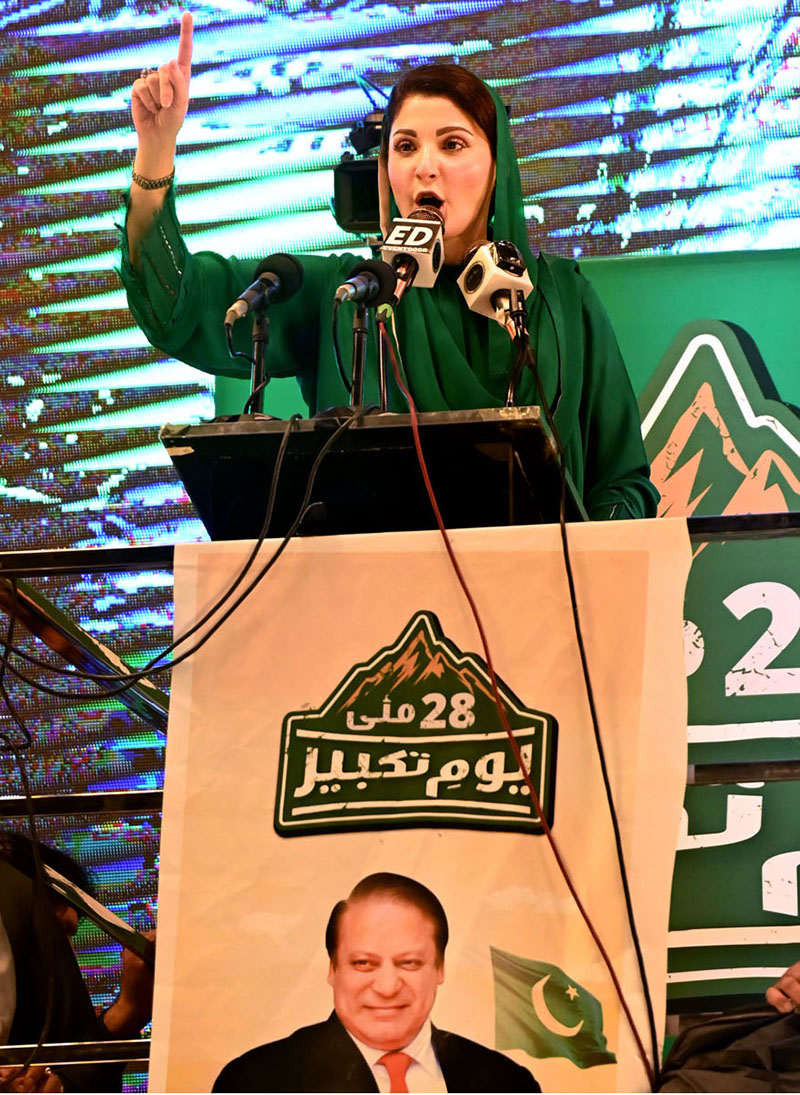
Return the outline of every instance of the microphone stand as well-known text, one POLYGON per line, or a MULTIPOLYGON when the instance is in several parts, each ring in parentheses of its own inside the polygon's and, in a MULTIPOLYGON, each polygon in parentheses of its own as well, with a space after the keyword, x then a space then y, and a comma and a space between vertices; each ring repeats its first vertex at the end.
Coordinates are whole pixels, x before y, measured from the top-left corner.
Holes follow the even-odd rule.
POLYGON ((364 386, 364 375, 366 358, 368 325, 368 312, 367 305, 359 301, 355 309, 353 319, 353 348, 351 405, 357 407, 363 406, 364 386))
POLYGON ((383 413, 388 411, 388 380, 385 341, 378 332, 378 368, 379 390, 379 411, 383 413))
POLYGON ((529 342, 529 334, 527 328, 527 315, 524 295, 522 291, 515 289, 510 293, 509 306, 507 313, 507 328, 510 334, 513 325, 512 340, 517 349, 517 356, 509 380, 506 397, 506 407, 514 406, 516 399, 516 391, 524 365, 529 355, 533 357, 529 342))
POLYGON ((266 350, 269 340, 269 323, 268 310, 266 304, 255 309, 252 338, 253 353, 251 375, 251 394, 245 405, 245 414, 249 411, 255 415, 263 414, 264 392, 269 381, 269 377, 266 373, 266 350))

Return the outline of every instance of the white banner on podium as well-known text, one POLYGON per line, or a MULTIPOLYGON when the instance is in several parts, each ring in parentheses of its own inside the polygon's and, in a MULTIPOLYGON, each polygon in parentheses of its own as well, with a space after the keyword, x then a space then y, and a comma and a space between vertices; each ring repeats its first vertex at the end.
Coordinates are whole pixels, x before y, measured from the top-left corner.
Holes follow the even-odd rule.
MULTIPOLYGON (((173 673, 164 807, 151 1091, 209 1090, 227 1061, 329 1017, 334 993, 351 991, 332 975, 323 937, 331 909, 365 876, 386 871, 412 878, 432 890, 444 907, 451 930, 445 965, 437 966, 433 1026, 498 1051, 534 1075, 545 1091, 645 1091, 648 1083, 606 968, 555 864, 493 701, 477 630, 437 532, 295 540, 258 588, 204 647, 173 673)), ((636 915, 660 1032, 665 1008, 666 938, 672 870, 686 771, 686 698, 681 609, 691 553, 685 522, 661 520, 570 525, 569 541, 599 722, 621 827, 636 915)), ((454 531, 453 544, 481 612, 509 721, 576 887, 610 955, 643 1038, 649 1047, 642 993, 627 921, 575 635, 557 526, 454 531)), ((248 543, 220 542, 175 548, 176 635, 181 633, 228 587, 252 548, 248 543)), ((311 1090, 307 1072, 297 1084, 271 1066, 257 1090, 311 1090)), ((329 1090, 349 1090, 331 1067, 329 1090)), ((390 992, 413 994, 404 976, 390 992)), ((379 1013, 383 1023, 395 1014, 390 1000, 379 1013)), ((408 1014, 409 999, 397 997, 397 1013, 408 1014)), ((337 1010, 346 1021, 346 997, 338 996, 337 1010)))

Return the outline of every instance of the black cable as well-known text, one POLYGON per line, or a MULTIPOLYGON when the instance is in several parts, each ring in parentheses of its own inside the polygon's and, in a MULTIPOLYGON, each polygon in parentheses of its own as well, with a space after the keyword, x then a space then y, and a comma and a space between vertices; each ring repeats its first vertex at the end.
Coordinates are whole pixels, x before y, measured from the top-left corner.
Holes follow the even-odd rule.
POLYGON ((96 681, 125 681, 124 687, 113 691, 79 694, 59 692, 30 679, 19 673, 6 657, 0 656, 0 666, 32 686, 62 698, 85 699, 100 699, 119 694, 140 679, 172 668, 177 659, 159 667, 155 664, 189 638, 212 617, 239 586, 250 569, 269 530, 273 514, 279 480, 291 431, 302 416, 296 413, 287 422, 276 457, 264 520, 255 544, 246 562, 233 582, 224 593, 195 624, 154 657, 140 670, 133 671, 129 674, 97 674, 77 669, 68 669, 51 665, 10 645, 7 649, 29 661, 61 675, 96 681))
POLYGON ((341 352, 338 340, 338 335, 337 318, 340 301, 336 298, 333 303, 332 314, 332 345, 337 368, 340 378, 348 394, 352 396, 352 382, 347 376, 345 372, 341 356, 341 352))
MULTIPOLYGON (((8 625, 3 650, 3 654, 0 658, 0 695, 19 730, 25 743, 23 750, 27 751, 32 746, 32 737, 20 716, 8 693, 5 682, 5 673, 7 666, 8 653, 13 647, 13 642, 16 619, 18 588, 16 580, 13 577, 10 581, 12 589, 11 605, 8 614, 8 625)), ((0 738, 8 743, 9 752, 15 753, 18 748, 6 734, 0 734, 0 738)))
POLYGON ((517 355, 510 374, 506 397, 506 406, 511 407, 515 405, 516 401, 516 392, 523 368, 527 360, 527 353, 528 347, 524 338, 519 338, 514 340, 517 350, 517 355))
MULTIPOLYGON (((607 770, 605 754, 600 735, 599 724, 580 622, 566 528, 566 498, 567 492, 566 453, 544 392, 536 361, 528 341, 527 332, 522 325, 517 325, 518 337, 514 340, 518 351, 512 374, 514 386, 509 382, 509 393, 515 395, 520 366, 527 360, 532 371, 536 388, 557 449, 560 479, 559 521, 563 555, 569 590, 572 614, 593 730, 614 837, 616 853, 626 908, 626 914, 635 951, 646 1006, 653 1059, 653 1070, 656 1087, 659 1075, 658 1046, 653 1005, 634 914, 617 815, 607 770)), ((557 330, 551 308, 545 296, 541 294, 548 312, 556 337, 558 383, 554 407, 558 404, 561 394, 562 362, 557 330)))
POLYGON ((228 353, 231 358, 241 357, 248 361, 252 365, 254 365, 254 359, 249 355, 241 351, 235 350, 233 344, 233 329, 231 324, 224 324, 225 330, 228 353))
POLYGON ((375 408, 372 405, 360 409, 344 419, 323 445, 313 462, 302 501, 295 519, 285 536, 263 568, 257 574, 250 584, 190 650, 183 653, 172 662, 173 666, 179 664, 198 651, 245 600, 271 569, 297 532, 312 506, 309 502, 320 464, 327 453, 342 434, 375 408))
MULTIPOLYGON (((52 925, 49 919, 51 912, 47 897, 44 869, 40 854, 38 832, 31 788, 24 753, 32 744, 32 736, 11 699, 4 680, 6 664, 4 659, 0 664, 0 694, 25 743, 24 750, 15 745, 6 734, 0 734, 0 740, 6 743, 16 762, 23 791, 35 870, 33 890, 33 909, 34 917, 38 916, 41 932, 40 937, 44 950, 43 959, 47 974, 44 1012, 41 1030, 36 1044, 19 1068, 24 1071, 32 1064, 38 1052, 46 1040, 52 1023, 55 1003, 55 942, 52 925)), ((16 621, 17 595, 16 579, 12 579, 12 593, 4 650, 6 657, 13 638, 16 621)), ((16 1072, 0 1090, 6 1090, 16 1072)))
MULTIPOLYGON (((247 588, 190 650, 185 652, 170 664, 175 665, 197 652, 222 625, 254 589, 276 562, 300 527, 311 506, 310 499, 321 462, 342 434, 373 408, 365 408, 343 420, 322 446, 312 465, 302 500, 295 519, 278 547, 247 588)), ((38 848, 38 836, 31 792, 26 768, 20 751, 9 742, 19 767, 27 809, 36 872, 35 899, 41 903, 42 923, 46 923, 46 894, 43 868, 38 848)), ((22 1070, 30 1066, 47 1037, 54 1013, 55 984, 54 939, 52 933, 48 931, 49 952, 45 959, 48 972, 46 1005, 43 1026, 38 1042, 21 1066, 22 1070)), ((8 659, 7 649, 0 663, 0 691, 27 743, 31 743, 31 736, 8 697, 3 678, 6 669, 15 672, 8 659)), ((277 480, 275 476, 260 540, 237 577, 236 581, 219 604, 229 597, 233 588, 240 583, 253 561, 258 548, 266 535, 273 506, 277 480)), ((10 614, 8 644, 13 640, 13 614, 10 614)), ((197 623, 186 634, 196 631, 201 624, 197 623)), ((283 439, 288 440, 289 432, 288 428, 283 439)), ((15 597, 12 601, 12 610, 15 603, 15 597)))
POLYGON ((254 409, 252 406, 255 400, 266 388, 271 378, 267 377, 257 385, 250 394, 243 407, 242 414, 245 415, 250 413, 254 409))
MULTIPOLYGON (((417 458, 439 530, 442 536, 449 559, 469 605, 480 636, 486 663, 499 716, 531 797, 532 802, 559 869, 580 914, 599 950, 613 983, 614 988, 633 1035, 641 1059, 652 1088, 656 1087, 656 1074, 650 1066, 647 1054, 610 957, 580 898, 543 810, 542 805, 515 739, 500 695, 498 681, 484 626, 475 600, 462 571, 443 521, 422 450, 417 413, 408 387, 403 385, 396 359, 383 322, 379 327, 388 344, 398 384, 404 392, 408 401, 417 458)), ((562 474, 561 519, 564 526, 566 490, 566 475, 562 474)))
MULTIPOLYGON (((538 381, 538 364, 533 357, 533 353, 529 342, 529 334, 527 326, 527 312, 525 296, 521 289, 512 291, 504 325, 511 337, 517 353, 509 378, 506 394, 506 407, 513 407, 516 402, 517 389, 524 366, 529 359, 533 360, 532 370, 536 381, 538 381)), ((560 383, 560 366, 559 368, 559 385, 560 383)))
MULTIPOLYGON (((341 435, 373 408, 364 408, 343 420, 323 444, 312 465, 302 500, 295 519, 278 547, 247 588, 190 650, 185 652, 172 662, 173 666, 191 656, 205 644, 255 588, 276 562, 300 527, 310 508, 310 501, 318 471, 322 461, 341 435)), ((38 845, 38 836, 29 782, 23 758, 17 749, 11 746, 19 766, 27 806, 36 873, 36 892, 40 894, 42 902, 46 902, 44 875, 38 845)), ((28 1068, 45 1041, 51 1025, 55 1000, 54 944, 53 935, 49 932, 50 950, 49 959, 46 963, 48 970, 48 989, 43 1029, 37 1044, 21 1067, 28 1068)), ((222 604, 247 573, 268 530, 275 498, 278 476, 274 474, 268 507, 260 538, 233 585, 217 604, 222 604)), ((9 651, 7 647, 0 662, 0 689, 12 715, 29 745, 32 737, 9 699, 3 678, 6 670, 16 673, 9 660, 9 651)), ((16 601, 16 587, 15 583, 6 647, 13 643, 14 618, 13 611, 16 601)), ((283 438, 284 452, 293 420, 291 419, 283 438)), ((201 624, 197 622, 186 634, 194 633, 201 624)), ((207 612, 203 620, 210 618, 207 612)))
MULTIPOLYGON (((619 824, 608 772, 584 641, 581 627, 566 527, 566 453, 543 389, 532 352, 530 358, 538 394, 557 449, 561 486, 559 521, 563 555, 569 591, 573 619, 594 736, 614 838, 616 855, 630 933, 635 952, 645 1002, 653 1061, 653 1070, 657 1089, 660 1073, 660 1066, 654 1009, 633 907, 619 824)), ((556 338, 559 389, 562 368, 560 348, 555 320, 547 298, 541 294, 550 318, 556 338)), ((558 392, 554 407, 560 397, 558 392)))
MULTIPOLYGON (((159 670, 171 669, 185 661, 200 649, 251 593, 276 562, 300 527, 310 506, 309 500, 321 461, 342 433, 374 408, 366 407, 344 419, 322 446, 313 463, 302 502, 295 519, 285 536, 268 561, 244 591, 226 610, 203 635, 199 641, 159 670)), ((102 699, 115 696, 129 688, 132 681, 128 681, 119 688, 96 694, 75 696, 71 694, 57 691, 26 677, 6 660, 7 669, 15 676, 41 691, 64 698, 91 699, 102 699)), ((199 629, 218 609, 230 595, 230 590, 172 646, 184 640, 199 629)), ((255 550, 234 585, 238 585, 255 556, 255 550)), ((139 676, 147 675, 148 670, 139 671, 139 676)))

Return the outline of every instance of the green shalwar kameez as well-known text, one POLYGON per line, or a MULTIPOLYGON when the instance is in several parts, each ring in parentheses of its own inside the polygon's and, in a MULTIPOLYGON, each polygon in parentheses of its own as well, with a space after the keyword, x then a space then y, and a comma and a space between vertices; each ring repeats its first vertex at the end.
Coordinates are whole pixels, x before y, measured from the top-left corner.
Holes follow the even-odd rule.
MULTIPOLYGON (((530 340, 548 403, 555 406, 555 421, 566 452, 567 467, 592 519, 655 516, 658 494, 650 480, 635 397, 605 309, 574 262, 545 254, 533 255, 528 244, 519 173, 505 110, 497 98, 497 179, 489 228, 491 238, 511 240, 521 249, 535 290, 528 300, 530 340)), ((131 268, 124 236, 121 271, 132 313, 150 342, 175 358, 214 374, 249 378, 248 363, 228 355, 222 321, 225 310, 253 279, 253 263, 208 252, 189 253, 179 229, 172 190, 139 247, 139 269, 131 268)), ((396 310, 397 337, 411 392, 419 411, 452 410, 503 406, 515 351, 507 332, 494 322, 469 311, 455 280, 459 270, 445 266, 432 290, 410 288, 396 310)), ((349 401, 335 364, 331 333, 331 309, 335 289, 348 275, 358 256, 301 256, 305 276, 301 290, 288 301, 271 306, 267 370, 274 377, 296 376, 310 413, 349 401)), ((377 351, 373 329, 365 380, 365 403, 378 402, 377 351)), ((540 403, 531 372, 526 369, 517 388, 518 404, 540 403)), ((350 344, 350 309, 340 308, 339 344, 347 363, 350 344)), ((389 410, 407 411, 404 397, 390 377, 389 410)), ((249 350, 249 323, 237 324, 237 349, 249 350)))

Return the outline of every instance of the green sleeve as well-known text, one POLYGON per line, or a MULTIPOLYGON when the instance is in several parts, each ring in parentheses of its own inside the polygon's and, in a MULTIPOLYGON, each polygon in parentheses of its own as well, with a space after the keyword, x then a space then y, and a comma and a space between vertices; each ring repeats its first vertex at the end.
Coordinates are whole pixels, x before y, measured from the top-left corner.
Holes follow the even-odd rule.
MULTIPOLYGON (((150 343, 172 356, 208 373, 248 379, 252 366, 244 357, 230 357, 222 321, 228 307, 254 279, 256 262, 204 251, 191 253, 185 244, 177 218, 174 191, 171 187, 163 205, 140 244, 138 269, 131 266, 125 229, 121 231, 122 260, 119 272, 128 297, 130 311, 150 343)), ((273 305, 269 311, 269 342, 266 355, 267 371, 271 376, 296 376, 307 403, 316 404, 319 356, 327 357, 330 334, 329 316, 334 288, 356 258, 352 255, 330 256, 301 256, 304 273, 302 288, 288 301, 273 305)), ((234 326, 234 349, 242 353, 251 354, 252 325, 246 317, 234 326)))

